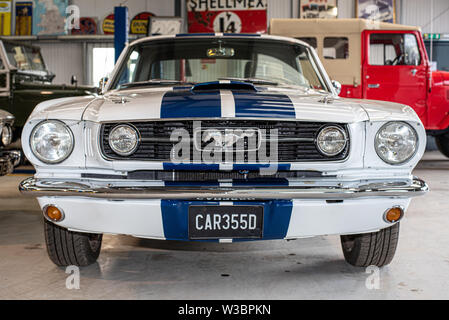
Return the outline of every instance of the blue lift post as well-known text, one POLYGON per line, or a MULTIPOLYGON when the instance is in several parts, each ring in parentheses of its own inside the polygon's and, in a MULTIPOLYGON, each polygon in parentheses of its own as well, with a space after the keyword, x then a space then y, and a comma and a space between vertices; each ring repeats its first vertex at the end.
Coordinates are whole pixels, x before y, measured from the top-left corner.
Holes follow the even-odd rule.
POLYGON ((128 18, 128 8, 123 6, 114 7, 114 37, 115 59, 116 63, 128 40, 129 27, 128 18))

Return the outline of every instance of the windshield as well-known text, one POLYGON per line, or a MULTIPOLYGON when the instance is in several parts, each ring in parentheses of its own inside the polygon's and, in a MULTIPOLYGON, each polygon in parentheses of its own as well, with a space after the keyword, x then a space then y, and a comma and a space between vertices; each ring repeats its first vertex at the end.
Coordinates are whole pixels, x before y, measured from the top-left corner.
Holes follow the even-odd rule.
POLYGON ((19 70, 34 71, 47 71, 44 63, 39 49, 37 48, 25 46, 9 43, 4 42, 4 46, 8 57, 9 62, 19 70))
POLYGON ((140 85, 154 85, 172 83, 198 83, 223 80, 233 80, 246 81, 262 84, 297 86, 319 90, 327 90, 324 80, 308 48, 300 44, 290 43, 266 39, 228 39, 218 38, 188 39, 176 38, 156 41, 150 41, 136 44, 130 48, 127 58, 112 81, 111 88, 116 89, 140 85))

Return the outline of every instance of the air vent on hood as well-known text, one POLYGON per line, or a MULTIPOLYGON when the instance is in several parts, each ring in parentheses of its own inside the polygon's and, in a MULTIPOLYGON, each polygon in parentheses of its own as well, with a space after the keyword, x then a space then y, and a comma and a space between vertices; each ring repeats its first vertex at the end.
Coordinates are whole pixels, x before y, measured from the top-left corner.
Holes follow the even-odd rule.
POLYGON ((240 90, 251 91, 256 92, 257 90, 254 86, 253 84, 244 82, 208 82, 206 83, 200 83, 193 86, 192 91, 198 91, 219 90, 240 90))

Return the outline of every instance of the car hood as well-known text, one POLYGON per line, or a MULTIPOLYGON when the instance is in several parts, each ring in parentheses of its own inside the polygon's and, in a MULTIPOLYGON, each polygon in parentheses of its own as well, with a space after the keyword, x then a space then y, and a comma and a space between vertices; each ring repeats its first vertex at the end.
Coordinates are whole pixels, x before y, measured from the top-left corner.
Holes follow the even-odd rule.
POLYGON ((92 121, 94 122, 147 120, 154 119, 199 118, 240 118, 275 119, 348 123, 370 120, 374 121, 387 120, 419 120, 412 108, 399 104, 376 101, 335 98, 317 93, 310 94, 302 93, 296 89, 274 88, 259 88, 255 90, 233 90, 223 89, 194 91, 189 87, 160 87, 156 88, 141 88, 113 91, 95 98, 91 96, 59 99, 47 101, 38 105, 30 118, 48 119, 49 118, 92 121))
POLYGON ((163 88, 153 88, 151 89, 128 90, 113 92, 90 104, 85 113, 83 119, 98 122, 114 121, 118 119, 127 121, 149 119, 204 118, 263 118, 312 121, 322 121, 348 123, 367 120, 367 114, 358 104, 346 102, 340 99, 326 100, 323 94, 302 94, 295 90, 286 89, 282 90, 265 88, 257 91, 237 90, 207 90, 195 92, 189 89, 163 88))

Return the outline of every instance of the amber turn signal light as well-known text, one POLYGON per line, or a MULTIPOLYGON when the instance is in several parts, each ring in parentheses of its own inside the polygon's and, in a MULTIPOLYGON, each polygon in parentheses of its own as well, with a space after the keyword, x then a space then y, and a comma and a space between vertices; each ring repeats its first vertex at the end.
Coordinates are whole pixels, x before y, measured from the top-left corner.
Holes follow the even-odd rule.
POLYGON ((44 213, 45 217, 51 221, 55 222, 59 222, 63 220, 64 219, 64 215, 63 211, 54 205, 48 205, 44 207, 44 213))
POLYGON ((403 217, 404 213, 404 211, 402 207, 396 206, 398 207, 393 207, 387 210, 384 215, 384 220, 388 223, 393 223, 398 221, 403 217))

